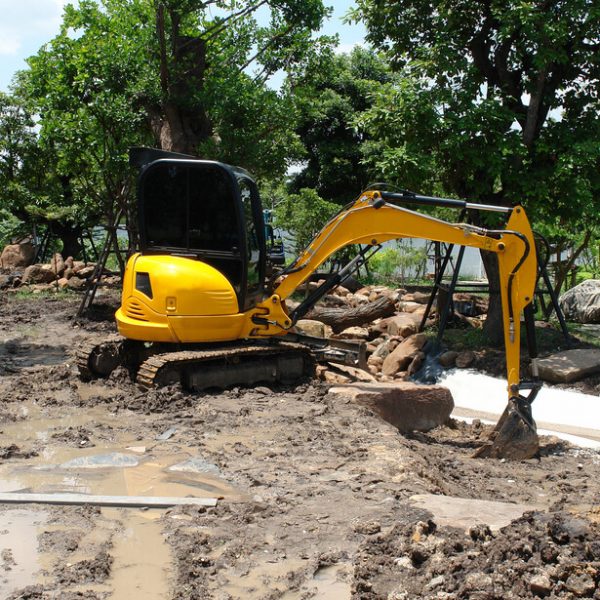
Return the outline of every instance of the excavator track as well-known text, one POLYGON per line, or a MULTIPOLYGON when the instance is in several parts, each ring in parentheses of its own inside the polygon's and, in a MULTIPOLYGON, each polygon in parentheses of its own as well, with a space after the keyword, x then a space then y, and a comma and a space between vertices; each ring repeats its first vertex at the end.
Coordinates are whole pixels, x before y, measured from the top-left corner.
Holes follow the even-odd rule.
POLYGON ((153 355, 143 362, 138 369, 137 382, 142 389, 149 389, 179 382, 186 390, 197 391, 212 388, 223 389, 234 386, 249 386, 259 383, 279 383, 290 384, 314 376, 315 366, 315 359, 310 349, 300 344, 280 342, 274 344, 215 348, 204 350, 190 350, 153 355))
POLYGON ((76 363, 82 380, 87 381, 100 377, 107 377, 117 367, 121 364, 122 360, 123 349, 126 342, 125 338, 115 335, 107 338, 99 343, 96 341, 88 341, 79 346, 76 355, 76 363))

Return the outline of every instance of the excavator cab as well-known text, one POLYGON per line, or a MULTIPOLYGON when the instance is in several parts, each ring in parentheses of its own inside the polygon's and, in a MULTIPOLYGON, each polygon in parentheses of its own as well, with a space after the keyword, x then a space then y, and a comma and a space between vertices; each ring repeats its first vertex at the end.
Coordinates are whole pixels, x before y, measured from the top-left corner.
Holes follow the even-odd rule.
POLYGON ((235 291, 240 310, 247 310, 256 304, 262 291, 265 277, 266 252, 265 231, 262 208, 256 183, 245 170, 214 161, 200 160, 169 152, 144 150, 144 159, 150 162, 143 164, 138 183, 138 213, 141 253, 145 255, 156 254, 187 257, 201 261, 213 267, 227 278, 235 291))

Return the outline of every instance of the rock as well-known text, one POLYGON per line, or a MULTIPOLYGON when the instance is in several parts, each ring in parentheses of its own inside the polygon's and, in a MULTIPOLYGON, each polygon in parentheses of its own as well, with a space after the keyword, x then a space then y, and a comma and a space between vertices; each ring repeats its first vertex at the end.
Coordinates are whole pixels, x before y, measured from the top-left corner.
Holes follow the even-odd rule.
POLYGON ((377 371, 378 370, 382 367, 384 359, 383 358, 379 356, 371 355, 368 360, 368 364, 372 366, 377 367, 377 371))
POLYGON ((56 275, 61 276, 65 269, 65 265, 63 257, 60 253, 55 253, 52 258, 50 264, 52 270, 56 275))
POLYGON ((369 296, 357 293, 355 294, 349 294, 346 298, 351 306, 357 306, 369 303, 369 296))
POLYGON ((403 313, 389 318, 387 325, 387 332, 393 336, 397 335, 401 337, 405 338, 417 332, 419 326, 421 321, 421 316, 407 313, 403 313))
POLYGON ((566 588, 578 597, 591 597, 595 590, 595 583, 593 578, 586 571, 581 573, 574 573, 569 576, 565 584, 566 588))
POLYGON ((392 341, 388 340, 381 343, 372 354, 373 357, 381 358, 383 365, 383 360, 389 355, 392 350, 392 341))
POLYGON ((416 302, 408 301, 401 301, 398 305, 399 312, 410 313, 420 312, 424 312, 425 307, 421 304, 416 302))
POLYGON ((0 267, 11 270, 24 268, 31 265, 35 257, 35 248, 29 241, 16 244, 11 244, 6 246, 3 250, 0 256, 0 267))
POLYGON ((375 382, 376 380, 371 374, 363 370, 349 365, 335 364, 334 369, 341 372, 344 377, 350 377, 353 381, 368 382, 375 382))
POLYGON ((438 357, 438 361, 442 367, 447 368, 451 367, 455 365, 455 361, 459 353, 451 350, 452 351, 447 351, 443 353, 438 357))
POLYGON ((456 367, 461 368, 466 368, 470 366, 475 360, 475 356, 474 352, 468 350, 459 353, 455 358, 455 363, 456 367))
POLYGON ((351 383, 351 379, 345 376, 334 372, 329 370, 325 370, 322 374, 323 380, 327 383, 335 385, 351 383))
POLYGON ((65 264, 65 268, 74 269, 74 258, 71 256, 70 256, 66 258, 64 262, 65 264))
POLYGON ((412 302, 422 304, 427 304, 430 297, 430 293, 416 291, 416 292, 405 294, 402 298, 402 302, 412 302))
POLYGON ((86 284, 85 280, 81 279, 77 277, 72 277, 72 278, 68 280, 68 282, 67 286, 71 289, 75 290, 83 288, 86 284))
POLYGON ((72 267, 74 272, 77 273, 82 269, 86 267, 87 266, 85 262, 81 261, 75 261, 74 259, 72 267))
POLYGON ((337 295, 338 296, 345 297, 349 295, 350 291, 346 288, 345 287, 340 285, 341 286, 339 286, 333 290, 333 294, 337 295))
POLYGON ((424 346, 427 340, 426 336, 422 333, 418 333, 407 338, 402 342, 385 358, 382 370, 383 375, 392 376, 399 371, 406 370, 412 361, 414 357, 424 346))
POLYGON ((299 319, 296 324, 295 327, 298 332, 305 335, 322 338, 325 337, 325 326, 322 322, 314 320, 308 319, 299 319))
POLYGON ((55 273, 51 269, 50 265, 45 265, 35 264, 27 267, 23 273, 22 282, 26 284, 39 284, 50 283, 56 279, 55 273))
POLYGON ((420 385, 410 382, 399 382, 395 383, 357 383, 342 387, 336 387, 329 390, 329 394, 335 398, 350 400, 368 408, 393 425, 401 432, 418 431, 427 431, 445 423, 448 419, 454 407, 453 399, 449 390, 441 386, 429 385, 420 385))
POLYGON ((574 349, 556 353, 543 359, 538 359, 538 368, 540 378, 546 381, 557 383, 567 383, 575 381, 587 376, 600 372, 600 349, 574 349))
POLYGON ((57 281, 58 288, 63 289, 67 287, 69 283, 69 281, 67 278, 63 277, 57 281))
POLYGON ((86 279, 90 277, 93 273, 95 269, 95 265, 90 265, 77 269, 75 267, 74 271, 75 275, 79 278, 86 279))
POLYGON ((10 276, 6 275, 0 273, 0 289, 6 289, 12 286, 12 279, 10 276))
POLYGON ((537 596, 542 597, 549 595, 553 587, 551 582, 547 575, 544 574, 536 575, 529 582, 531 592, 537 596))
POLYGON ((567 320, 583 323, 600 323, 600 280, 587 280, 562 294, 559 299, 559 304, 567 320))
POLYGON ((368 339, 369 335, 368 329, 361 327, 355 327, 350 327, 339 333, 332 336, 333 338, 338 339, 357 339, 364 340, 368 339))
POLYGON ((65 269, 63 273, 63 277, 67 279, 70 279, 73 275, 74 274, 73 269, 69 267, 65 267, 65 269))

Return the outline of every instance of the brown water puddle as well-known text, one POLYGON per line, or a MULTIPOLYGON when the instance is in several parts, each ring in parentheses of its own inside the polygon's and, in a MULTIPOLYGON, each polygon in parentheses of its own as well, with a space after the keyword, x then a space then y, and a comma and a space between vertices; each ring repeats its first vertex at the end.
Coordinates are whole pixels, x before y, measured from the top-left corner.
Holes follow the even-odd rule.
MULTIPOLYGON (((232 501, 246 500, 245 495, 220 477, 217 467, 197 455, 195 449, 184 449, 170 454, 168 446, 153 440, 136 440, 122 436, 117 446, 98 446, 90 448, 77 448, 49 445, 38 456, 0 464, 0 492, 14 491, 44 493, 73 493, 128 496, 217 497, 232 501)), ((110 597, 116 600, 164 599, 169 597, 170 550, 165 541, 158 518, 163 511, 121 508, 102 510, 104 525, 96 525, 96 535, 111 542, 110 553, 114 560, 109 581, 95 587, 100 591, 110 592, 110 597)), ((12 555, 20 568, 4 572, 0 555, 0 598, 23 586, 43 582, 44 578, 38 573, 42 567, 50 570, 57 557, 48 552, 39 552, 37 538, 45 519, 43 510, 25 508, 11 509, 0 514, 0 544, 0 551, 5 547, 7 560, 12 555)), ((56 420, 48 420, 36 406, 29 406, 26 420, 3 424, 4 438, 22 444, 26 441, 49 441, 56 420)), ((95 409, 68 415, 60 423, 60 429, 107 421, 106 411, 96 420, 95 409)), ((75 561, 91 557, 76 552, 68 559, 75 561)))
POLYGON ((17 508, 0 513, 0 597, 5 597, 13 591, 30 584, 36 577, 37 573, 41 568, 37 553, 38 544, 37 537, 47 518, 47 514, 42 510, 17 508))

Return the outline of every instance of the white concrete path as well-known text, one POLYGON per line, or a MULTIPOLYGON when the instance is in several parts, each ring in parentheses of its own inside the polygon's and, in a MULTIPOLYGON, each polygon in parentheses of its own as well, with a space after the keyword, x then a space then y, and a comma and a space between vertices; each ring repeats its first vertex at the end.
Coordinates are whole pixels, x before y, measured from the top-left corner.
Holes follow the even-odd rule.
MULTIPOLYGON (((532 406, 533 416, 538 426, 539 433, 545 434, 551 433, 580 446, 600 449, 600 397, 581 393, 576 391, 544 386, 538 395, 532 406)), ((438 383, 449 388, 453 396, 455 404, 454 416, 461 418, 479 418, 496 422, 506 406, 507 399, 506 380, 495 378, 470 370, 454 369, 443 374, 438 383)))

